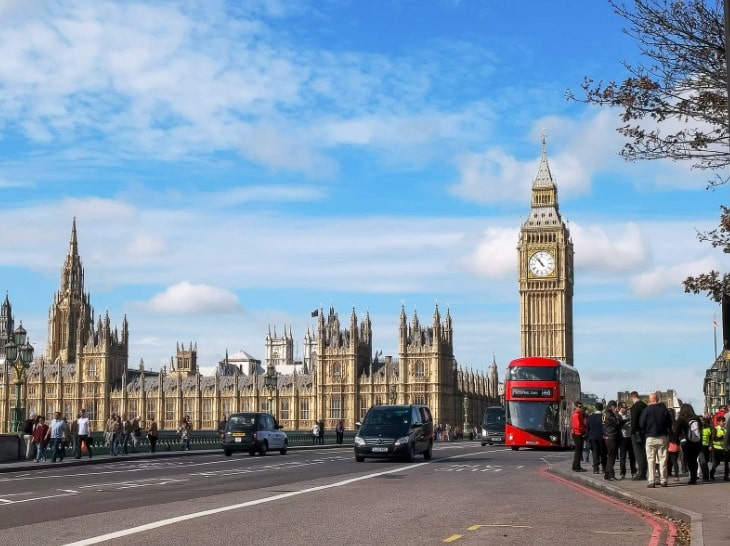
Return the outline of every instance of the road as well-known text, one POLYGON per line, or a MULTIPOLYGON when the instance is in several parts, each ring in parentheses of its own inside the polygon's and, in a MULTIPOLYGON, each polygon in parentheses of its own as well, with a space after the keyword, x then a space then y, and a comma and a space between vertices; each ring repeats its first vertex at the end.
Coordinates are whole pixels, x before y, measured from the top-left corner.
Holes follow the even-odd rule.
POLYGON ((288 455, 270 454, 264 457, 191 453, 175 458, 141 459, 61 468, 41 463, 32 472, 0 473, 0 543, 5 545, 42 543, 69 544, 160 544, 164 543, 237 544, 530 544, 635 545, 660 544, 661 522, 634 508, 546 473, 550 461, 563 460, 571 455, 560 452, 512 451, 501 446, 482 447, 474 443, 437 444, 430 463, 417 459, 415 463, 374 460, 356 464, 350 448, 289 451, 288 455))

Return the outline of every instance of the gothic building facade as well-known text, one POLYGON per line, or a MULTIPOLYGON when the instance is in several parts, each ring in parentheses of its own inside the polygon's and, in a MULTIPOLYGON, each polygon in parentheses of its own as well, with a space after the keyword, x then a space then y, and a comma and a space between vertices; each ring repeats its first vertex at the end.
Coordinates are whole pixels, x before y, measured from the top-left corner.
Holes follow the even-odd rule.
MULTIPOLYGON (((453 326, 449 310, 443 318, 437 305, 430 324, 422 324, 415 313, 410 321, 401 307, 397 357, 374 355, 370 315, 359 320, 354 309, 343 326, 335 309, 319 310, 316 331, 304 334, 304 361, 296 362, 291 327, 280 336, 270 330, 265 339, 265 365, 244 352, 239 362, 226 356, 210 377, 199 373, 196 344, 178 344, 169 365, 158 371, 146 370, 142 360, 137 368, 128 367, 129 331, 125 315, 120 330, 112 327, 107 313, 95 321, 89 293, 84 292, 84 272, 78 250, 75 218, 68 252, 61 273, 61 282, 49 312, 46 355, 38 356, 26 371, 23 398, 26 414, 44 414, 49 419, 56 410, 71 418, 83 407, 87 409, 95 430, 100 430, 112 411, 145 421, 155 419, 161 429, 175 429, 184 415, 190 416, 195 429, 214 429, 222 415, 243 411, 271 411, 287 430, 310 429, 314 420, 323 419, 330 429, 341 419, 352 429, 371 405, 393 403, 422 403, 430 406, 437 423, 479 425, 485 406, 499 404, 497 365, 493 362, 487 375, 460 369, 453 353, 453 326), (275 371, 277 384, 273 390, 264 386, 265 372, 270 366, 275 371)), ((12 375, 3 360, 0 381, 0 428, 8 432, 13 401, 12 375)), ((13 331, 12 309, 7 295, 1 311, 0 336, 13 331)))
POLYGON ((543 135, 542 152, 538 172, 533 182, 530 214, 521 227, 518 245, 518 257, 520 312, 521 355, 551 357, 573 365, 573 246, 569 231, 559 212, 557 189, 548 165, 545 139, 543 135))

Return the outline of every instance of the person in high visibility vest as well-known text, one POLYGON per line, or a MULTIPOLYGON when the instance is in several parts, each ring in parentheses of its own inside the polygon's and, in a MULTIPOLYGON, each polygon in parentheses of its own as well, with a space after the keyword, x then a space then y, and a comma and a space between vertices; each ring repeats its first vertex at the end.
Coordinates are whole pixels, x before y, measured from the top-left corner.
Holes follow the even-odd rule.
POLYGON ((711 445, 712 428, 709 419, 706 417, 702 417, 702 435, 701 448, 698 460, 702 474, 702 480, 706 482, 710 481, 709 466, 711 460, 710 443, 711 445))
POLYGON ((730 467, 727 455, 729 454, 725 451, 725 436, 726 432, 725 425, 726 420, 724 416, 720 416, 717 420, 717 424, 713 430, 711 448, 712 446, 713 460, 713 465, 710 471, 710 479, 714 481, 715 472, 720 463, 724 462, 724 481, 730 481, 730 467))

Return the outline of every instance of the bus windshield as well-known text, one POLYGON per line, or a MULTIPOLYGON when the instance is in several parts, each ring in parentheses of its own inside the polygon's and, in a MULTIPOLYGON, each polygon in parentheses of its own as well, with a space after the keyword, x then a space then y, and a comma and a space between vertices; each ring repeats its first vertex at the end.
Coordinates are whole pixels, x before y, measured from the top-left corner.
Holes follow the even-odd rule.
POLYGON ((512 426, 529 431, 543 431, 547 432, 560 430, 559 406, 559 402, 521 402, 511 401, 507 403, 508 420, 512 426))
POLYGON ((531 380, 554 381, 558 380, 558 372, 559 368, 555 367, 541 366, 512 366, 508 368, 509 380, 531 380))

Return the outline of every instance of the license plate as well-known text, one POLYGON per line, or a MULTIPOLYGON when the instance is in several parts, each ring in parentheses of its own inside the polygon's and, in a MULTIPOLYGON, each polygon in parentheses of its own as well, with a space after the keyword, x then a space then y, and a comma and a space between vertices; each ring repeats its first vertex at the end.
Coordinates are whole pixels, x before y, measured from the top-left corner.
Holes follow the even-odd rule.
POLYGON ((374 452, 388 452, 388 448, 386 447, 373 447, 372 450, 374 452))
POLYGON ((234 440, 236 443, 240 443, 242 442, 242 438, 241 437, 238 437, 234 438, 234 440))
POLYGON ((233 433, 232 436, 237 438, 240 437, 245 437, 246 435, 246 433, 233 433))
POLYGON ((501 441, 504 439, 501 437, 492 437, 491 439, 494 441, 501 441))

